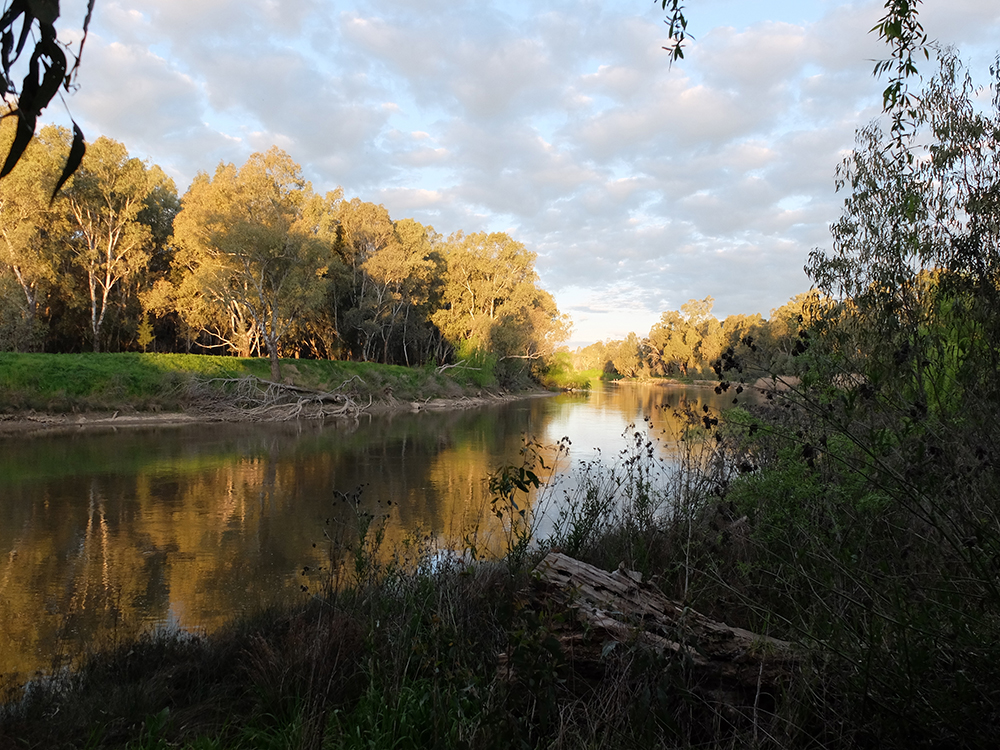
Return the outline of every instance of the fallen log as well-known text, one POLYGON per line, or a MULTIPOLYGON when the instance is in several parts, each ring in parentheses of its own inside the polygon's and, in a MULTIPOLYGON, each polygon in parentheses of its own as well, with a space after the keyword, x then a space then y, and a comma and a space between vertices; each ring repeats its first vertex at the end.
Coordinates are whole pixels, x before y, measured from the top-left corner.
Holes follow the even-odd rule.
POLYGON ((718 707, 758 709, 764 700, 771 711, 799 664, 799 656, 788 642, 718 622, 666 597, 650 583, 642 583, 641 574, 621 568, 611 573, 553 551, 536 566, 534 600, 548 610, 572 612, 571 627, 556 634, 565 656, 576 674, 600 679, 609 656, 618 646, 647 648, 668 657, 676 667, 679 660, 688 690, 718 707))

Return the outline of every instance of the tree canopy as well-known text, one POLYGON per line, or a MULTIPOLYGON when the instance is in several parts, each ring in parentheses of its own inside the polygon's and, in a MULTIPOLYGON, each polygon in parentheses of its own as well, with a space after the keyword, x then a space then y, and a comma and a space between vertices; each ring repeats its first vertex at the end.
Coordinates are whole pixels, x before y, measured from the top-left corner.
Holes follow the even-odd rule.
POLYGON ((568 319, 560 314, 551 295, 537 287, 538 278, 534 268, 536 255, 504 233, 478 233, 467 235, 456 233, 444 244, 443 253, 447 266, 443 291, 443 306, 431 317, 442 333, 454 346, 491 351, 502 360, 532 360, 551 353, 556 343, 566 338, 569 327, 568 319))
POLYGON ((186 195, 176 221, 174 237, 180 251, 178 261, 190 272, 182 284, 185 291, 182 313, 197 324, 203 322, 199 317, 209 311, 212 319, 219 321, 227 314, 237 323, 232 334, 244 337, 243 353, 249 350, 249 338, 259 336, 270 358, 272 379, 279 380, 279 343, 301 312, 321 298, 321 283, 328 246, 309 224, 305 209, 313 197, 310 185, 302 178, 299 166, 284 152, 274 147, 265 154, 256 153, 238 170, 231 164, 220 164, 213 177, 200 174, 186 195))
MULTIPOLYGON (((58 179, 60 166, 66 151, 68 133, 50 127, 28 146, 22 162, 9 176, 0 182, 0 257, 9 270, 21 294, 5 295, 9 304, 18 299, 13 318, 16 322, 7 330, 14 348, 30 350, 39 345, 38 317, 51 289, 59 282, 58 254, 54 252, 55 243, 48 241, 66 230, 66 216, 49 210, 49 198, 58 179)), ((8 145, 15 136, 16 123, 9 118, 0 122, 0 148, 8 145)))
POLYGON ((76 236, 72 243, 78 263, 85 269, 89 294, 91 327, 94 351, 100 351, 102 331, 115 287, 144 270, 148 264, 153 248, 153 233, 149 223, 139 218, 156 191, 176 192, 172 182, 158 166, 150 167, 138 159, 129 156, 124 144, 102 137, 93 144, 75 176, 66 197, 76 236))
MULTIPOLYGON (((568 334, 568 319, 560 314, 551 295, 538 287, 534 254, 506 234, 454 235, 446 241, 432 228, 410 219, 393 219, 383 205, 345 198, 341 189, 317 196, 292 158, 279 148, 251 155, 243 166, 220 163, 213 174, 199 173, 182 200, 161 168, 130 156, 124 144, 100 137, 55 201, 49 197, 72 138, 67 131, 49 127, 32 141, 15 170, 0 185, 0 349, 57 351, 102 350, 207 351, 270 358, 273 378, 280 379, 280 357, 344 358, 402 364, 449 363, 459 351, 476 350, 494 359, 483 378, 515 377, 538 366, 568 334)), ((14 138, 13 120, 0 124, 0 140, 14 138)))

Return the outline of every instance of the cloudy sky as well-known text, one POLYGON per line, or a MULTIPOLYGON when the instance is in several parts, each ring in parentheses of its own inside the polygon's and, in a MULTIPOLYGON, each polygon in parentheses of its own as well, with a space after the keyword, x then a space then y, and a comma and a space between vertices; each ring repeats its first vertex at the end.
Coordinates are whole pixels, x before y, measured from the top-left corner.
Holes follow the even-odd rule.
MULTIPOLYGON (((828 224, 837 218, 843 197, 834 194, 834 168, 852 146, 854 130, 878 115, 881 88, 870 72, 885 50, 870 33, 884 2, 825 0, 693 0, 688 3, 692 41, 682 62, 669 66, 660 2, 634 0, 98 0, 76 93, 66 103, 89 139, 105 134, 168 171, 183 194, 194 175, 278 144, 300 164, 318 192, 342 186, 348 195, 384 204, 394 218, 412 217, 442 232, 505 231, 537 253, 542 284, 575 322, 571 346, 648 330, 662 312, 711 294, 717 316, 770 311, 810 285, 802 270, 809 249, 829 246, 828 224)), ((1000 44, 1000 4, 993 0, 925 0, 920 16, 930 37, 958 47, 982 82, 1000 44)), ((85 0, 62 0, 65 39, 78 35, 85 0)), ((52 104, 47 119, 66 124, 62 104, 52 104)))

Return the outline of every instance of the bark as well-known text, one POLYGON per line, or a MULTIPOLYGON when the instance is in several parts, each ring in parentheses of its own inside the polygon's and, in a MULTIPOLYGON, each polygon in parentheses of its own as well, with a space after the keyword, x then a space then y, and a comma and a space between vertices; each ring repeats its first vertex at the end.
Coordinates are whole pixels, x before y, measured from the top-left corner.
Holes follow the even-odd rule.
POLYGON ((627 648, 636 646, 682 660, 691 690, 715 705, 732 707, 759 706, 762 700, 772 707, 795 672, 800 659, 790 643, 718 622, 666 597, 651 584, 641 582, 641 574, 623 569, 609 573, 554 551, 548 554, 535 569, 535 601, 551 609, 572 612, 572 627, 558 636, 562 649, 577 674, 599 679, 604 675, 608 655, 620 644, 627 648))
POLYGON ((267 337, 267 347, 269 355, 270 365, 271 379, 276 382, 280 382, 281 378, 280 371, 280 366, 277 348, 277 342, 270 337, 267 337))

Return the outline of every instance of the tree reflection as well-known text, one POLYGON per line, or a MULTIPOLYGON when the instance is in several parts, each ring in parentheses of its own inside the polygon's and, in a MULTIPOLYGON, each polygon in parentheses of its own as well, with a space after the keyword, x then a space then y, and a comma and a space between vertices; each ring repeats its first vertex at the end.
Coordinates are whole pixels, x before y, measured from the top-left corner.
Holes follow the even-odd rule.
MULTIPOLYGON (((539 455, 548 467, 557 461, 554 444, 566 435, 574 442, 560 469, 587 457, 596 446, 613 456, 624 426, 634 422, 669 439, 660 445, 668 452, 681 427, 675 412, 684 397, 693 409, 726 401, 707 390, 681 392, 663 388, 617 387, 589 395, 534 399, 482 410, 398 415, 356 424, 299 425, 204 425, 199 427, 38 438, 5 445, 0 466, 0 608, 0 640, 11 645, 0 653, 0 673, 45 671, 93 646, 159 625, 212 630, 234 616, 284 597, 316 593, 334 570, 350 563, 349 532, 358 528, 358 513, 369 514, 383 526, 382 561, 400 550, 463 549, 474 532, 484 551, 502 553, 502 521, 490 514, 489 475, 502 466, 520 466, 525 438, 542 444, 539 455), (356 503, 337 502, 338 493, 351 493, 360 488, 356 503)), ((535 504, 537 493, 530 492, 526 503, 535 504)))

